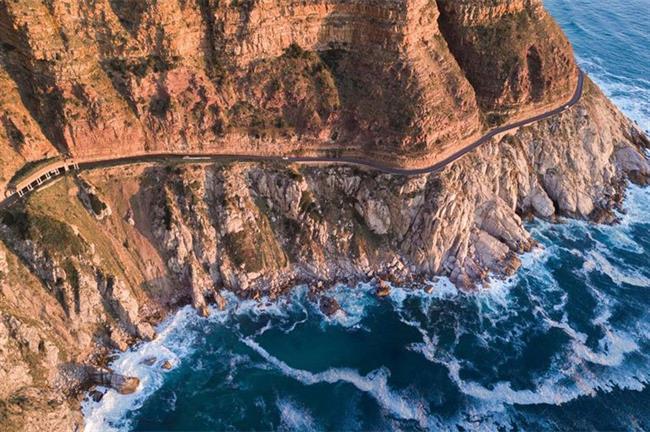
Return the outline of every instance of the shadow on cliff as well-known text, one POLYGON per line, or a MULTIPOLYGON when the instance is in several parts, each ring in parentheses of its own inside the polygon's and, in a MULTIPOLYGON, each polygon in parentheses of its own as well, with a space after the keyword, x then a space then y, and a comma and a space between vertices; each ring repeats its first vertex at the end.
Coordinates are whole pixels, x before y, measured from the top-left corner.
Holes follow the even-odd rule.
POLYGON ((44 136, 62 153, 67 153, 69 148, 64 135, 65 119, 63 104, 64 102, 62 93, 58 86, 49 61, 35 58, 28 41, 27 29, 23 26, 16 25, 6 2, 0 2, 0 62, 16 85, 22 102, 39 126, 44 136))
POLYGON ((149 2, 142 0, 109 0, 110 7, 118 18, 119 21, 124 28, 132 35, 138 32, 144 13, 147 11, 149 2))
POLYGON ((359 23, 347 23, 356 26, 352 31, 351 41, 332 40, 332 35, 341 24, 341 17, 348 13, 343 6, 334 5, 322 23, 317 42, 317 48, 320 56, 334 77, 341 104, 340 120, 332 135, 331 141, 350 142, 366 151, 395 151, 401 144, 405 136, 415 133, 412 129, 415 119, 413 107, 415 95, 409 94, 409 79, 412 74, 407 65, 401 60, 398 47, 391 47, 388 40, 366 40, 372 37, 382 38, 382 32, 373 30, 372 26, 380 25, 373 18, 368 18, 359 23))

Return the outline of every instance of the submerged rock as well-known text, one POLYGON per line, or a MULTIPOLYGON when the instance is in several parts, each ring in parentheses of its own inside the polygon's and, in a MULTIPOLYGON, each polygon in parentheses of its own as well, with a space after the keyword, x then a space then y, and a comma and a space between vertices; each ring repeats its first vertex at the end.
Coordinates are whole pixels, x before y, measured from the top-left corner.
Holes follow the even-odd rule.
POLYGON ((152 366, 156 361, 157 360, 156 357, 152 356, 148 357, 147 357, 141 361, 142 362, 140 363, 148 366, 152 366))

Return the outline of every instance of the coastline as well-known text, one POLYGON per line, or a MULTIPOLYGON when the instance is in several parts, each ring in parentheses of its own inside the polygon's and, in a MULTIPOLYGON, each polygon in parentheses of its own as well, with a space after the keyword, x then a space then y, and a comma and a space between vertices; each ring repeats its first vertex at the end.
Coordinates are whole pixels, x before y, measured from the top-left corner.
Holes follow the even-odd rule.
MULTIPOLYGON (((280 327, 286 333, 291 333, 311 316, 327 327, 353 329, 359 327, 377 305, 387 304, 400 309, 407 299, 416 299, 424 304, 441 301, 468 302, 484 302, 494 308, 507 307, 513 301, 511 291, 530 275, 537 274, 558 251, 540 247, 522 257, 524 264, 520 272, 506 280, 498 281, 491 287, 472 292, 459 291, 446 277, 420 286, 416 289, 393 286, 387 299, 378 298, 373 284, 339 285, 328 290, 327 294, 338 300, 346 313, 328 317, 310 300, 307 286, 297 287, 277 299, 242 300, 229 295, 227 310, 222 311, 212 305, 209 318, 202 317, 188 305, 173 313, 158 327, 162 330, 154 341, 142 343, 119 355, 113 364, 116 372, 139 375, 144 380, 137 394, 129 396, 120 395, 109 389, 102 402, 85 401, 82 405, 88 431, 105 430, 109 424, 117 430, 127 430, 132 418, 126 414, 137 410, 162 387, 166 376, 176 373, 177 368, 187 368, 198 347, 196 340, 201 340, 206 329, 231 327, 240 319, 259 321, 258 328, 248 339, 243 338, 240 342, 269 362, 269 368, 289 368, 253 341, 270 329, 279 330, 278 325, 267 321, 268 317, 275 317, 286 324, 280 327), (162 361, 171 359, 174 367, 167 372, 159 367, 162 361), (148 367, 143 361, 153 356, 157 357, 156 364, 148 367), (306 308, 305 318, 291 321, 302 315, 301 308, 306 308), (425 291, 426 285, 434 287, 432 292, 425 291)), ((605 232, 617 232, 643 220, 644 210, 638 206, 649 191, 632 185, 625 203, 625 213, 619 213, 621 224, 602 228, 586 222, 564 219, 557 224, 540 221, 532 222, 530 228, 541 241, 548 242, 545 236, 556 231, 565 232, 595 229, 605 232), (632 201, 635 195, 638 201, 632 201)), ((588 394, 580 390, 563 396, 562 403, 547 394, 535 395, 535 403, 565 404, 588 394)), ((630 283, 640 286, 650 286, 650 279, 622 279, 615 269, 603 269, 617 284, 630 283)), ((623 354, 612 352, 600 360, 616 366, 621 361, 623 354)), ((616 388, 635 389, 635 385, 622 381, 604 393, 616 388)), ((291 368, 284 371, 291 376, 304 373, 291 368)), ((407 413, 394 411, 392 415, 410 417, 407 413)), ((203 373, 205 364, 191 374, 203 373)), ((623 345, 620 349, 625 353, 633 349, 623 345)), ((432 355, 433 351, 423 351, 423 356, 432 355)), ((522 393, 518 403, 526 403, 522 393)), ((450 425, 434 423, 443 429, 450 425)), ((342 376, 335 379, 347 382, 342 376)), ((591 353, 589 358, 593 359, 596 354, 591 353)), ((362 373, 355 379, 363 379, 362 373)), ((453 367, 449 373, 453 377, 453 367)))
MULTIPOLYGON (((291 161, 143 164, 133 167, 104 167, 54 181, 10 211, 0 211, 0 426, 12 430, 81 430, 87 420, 101 428, 104 414, 118 422, 151 416, 148 429, 166 429, 156 410, 184 413, 205 402, 222 403, 208 396, 197 400, 179 376, 212 395, 201 382, 213 360, 233 373, 219 376, 213 388, 242 398, 240 406, 272 414, 258 425, 240 418, 239 429, 315 429, 321 423, 331 429, 390 429, 390 419, 440 429, 476 426, 476 419, 508 429, 522 426, 510 414, 527 416, 538 407, 556 420, 555 429, 567 428, 561 410, 593 411, 591 429, 610 429, 627 422, 601 402, 619 392, 632 408, 636 405, 626 392, 647 391, 647 301, 638 294, 650 285, 644 254, 648 190, 635 185, 650 185, 649 123, 646 80, 617 75, 616 67, 628 66, 621 53, 643 66, 645 51, 623 30, 611 63, 598 57, 606 43, 597 36, 610 19, 624 29, 616 10, 594 7, 609 18, 602 23, 585 10, 579 13, 590 25, 568 18, 567 28, 600 46, 576 61, 599 85, 586 78, 584 98, 572 110, 499 136, 440 171, 406 179, 339 165, 287 165, 291 161), (377 413, 388 413, 388 423, 337 422, 301 394, 318 388, 328 400, 348 400, 336 391, 340 387, 376 406, 377 413), (337 346, 354 361, 311 362, 300 354, 335 344, 341 334, 357 337, 337 346), (412 371, 436 371, 438 380, 421 382, 436 394, 393 386, 395 379, 408 382, 412 371), (288 382, 287 395, 267 394, 260 403, 245 391, 270 382, 288 382), (437 410, 426 407, 446 397, 458 402, 459 415, 439 424, 437 410), (100 398, 96 385, 109 383, 129 393, 136 383, 144 388, 125 396, 109 391, 99 405, 83 398, 100 398), (226 344, 184 337, 225 328, 226 344), (438 326, 459 340, 465 335, 479 335, 483 342, 450 343, 438 326), (449 319, 433 325, 427 318, 430 306, 449 319), (406 371, 388 355, 396 348, 406 360, 406 371), (547 364, 518 362, 518 356, 535 360, 540 349, 547 364), (368 364, 353 355, 356 350, 368 350, 368 364), (393 326, 377 326, 370 311, 393 326), (285 339, 307 347, 292 352, 285 339), (207 346, 205 356, 186 345, 207 346), (261 377, 259 382, 239 381, 244 376, 261 377), (476 418, 462 419, 463 410, 476 418)), ((102 106, 120 110, 99 120, 98 130, 115 129, 117 141, 108 144, 133 150, 150 138, 165 149, 192 148, 206 133, 207 118, 188 120, 178 102, 196 89, 191 78, 185 91, 184 72, 200 70, 193 64, 138 77, 138 105, 121 112, 124 100, 117 98, 102 106), (165 118, 150 113, 153 82, 171 85, 171 110, 165 118), (148 124, 133 123, 139 112, 148 124)), ((20 105, 1 120, 13 149, 0 162, 0 176, 5 176, 16 163, 51 151, 27 112, 20 105)), ((81 103, 69 128, 91 150, 107 136, 84 126, 97 112, 81 103)), ((299 58, 288 58, 280 43, 272 47, 282 67, 311 65, 313 53, 297 50, 299 58)), ((375 123, 373 109, 360 127, 375 131, 384 152, 396 143, 385 141, 383 116, 375 123)), ((410 105, 427 108, 415 116, 430 128, 437 112, 422 100, 405 98, 410 105)), ((17 2, 0 19, 3 23, 31 18, 17 2)), ((524 76, 532 70, 524 54, 520 90, 535 97, 524 76)), ((319 123, 318 142, 333 140, 331 124, 319 123)), ((236 413, 232 406, 206 404, 202 411, 236 413)), ((493 56, 482 54, 460 67, 465 71, 493 56)), ((406 148, 422 137, 411 129, 402 143, 406 148)), ((610 400, 610 404, 636 421, 635 413, 610 400)), ((465 133, 474 130, 472 120, 456 122, 465 133)), ((38 35, 29 24, 21 35, 28 41, 38 35)), ((247 133, 265 144, 278 136, 257 138, 255 127, 247 133)), ((340 116, 329 114, 333 124, 347 125, 340 116)), ((145 30, 159 18, 150 16, 139 30, 145 30)), ((513 87, 497 105, 518 94, 513 87)), ((542 418, 535 429, 554 428, 542 418)), ((59 17, 61 6, 44 13, 59 17)), ((104 95, 115 96, 107 80, 104 95)), ((213 121, 219 110, 204 110, 213 121)), ((479 13, 465 18, 493 19, 479 13)), ((467 97, 467 84, 456 92, 467 97)), ((462 49, 451 56, 461 62, 462 49)), ((7 94, 18 102, 13 86, 7 94)), ((291 98, 277 102, 291 107, 291 98)))

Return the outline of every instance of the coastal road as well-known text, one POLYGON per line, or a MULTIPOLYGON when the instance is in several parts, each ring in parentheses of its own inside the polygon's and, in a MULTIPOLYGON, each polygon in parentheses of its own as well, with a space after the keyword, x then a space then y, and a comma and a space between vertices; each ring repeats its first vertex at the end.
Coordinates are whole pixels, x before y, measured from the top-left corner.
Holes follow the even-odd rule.
MULTIPOLYGON (((159 162, 164 163, 173 161, 192 162, 204 162, 231 160, 245 162, 272 162, 306 164, 339 164, 354 165, 367 168, 389 174, 405 176, 415 176, 439 172, 451 163, 488 142, 497 135, 520 128, 560 114, 578 103, 582 96, 585 77, 583 71, 579 70, 577 86, 574 95, 569 101, 554 109, 529 118, 493 129, 474 142, 461 149, 445 159, 427 167, 414 169, 393 167, 380 162, 362 158, 344 157, 264 156, 229 154, 199 154, 159 153, 88 161, 76 160, 75 167, 79 171, 148 162, 159 162)), ((70 165, 71 160, 54 162, 52 166, 46 166, 22 182, 18 189, 22 195, 16 193, 6 198, 0 202, 0 209, 8 208, 20 200, 24 196, 45 186, 66 173, 68 169, 61 169, 64 164, 70 165), (47 173, 47 179, 43 176, 47 173)))

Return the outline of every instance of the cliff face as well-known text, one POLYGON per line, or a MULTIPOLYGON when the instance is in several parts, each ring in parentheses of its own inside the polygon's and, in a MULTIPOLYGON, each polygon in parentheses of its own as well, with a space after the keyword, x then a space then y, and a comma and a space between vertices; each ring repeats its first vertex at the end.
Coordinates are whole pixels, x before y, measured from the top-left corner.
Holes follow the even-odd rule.
POLYGON ((246 297, 276 296, 299 283, 309 283, 316 292, 331 282, 389 278, 403 284, 444 274, 459 286, 471 289, 489 276, 511 275, 519 266, 518 254, 531 249, 534 243, 522 224, 522 217, 530 214, 552 220, 558 215, 605 221, 613 220, 612 210, 620 201, 626 178, 645 185, 650 178, 650 164, 642 152, 650 146, 646 138, 612 106, 594 85, 588 81, 582 102, 568 112, 494 140, 438 174, 411 178, 379 174, 346 167, 293 167, 254 164, 139 166, 92 171, 76 179, 68 176, 0 216, 0 424, 4 429, 69 430, 82 422, 77 410, 78 392, 97 382, 111 382, 111 376, 99 379, 84 364, 103 365, 107 351, 126 348, 132 341, 155 336, 151 325, 179 306, 190 303, 205 314, 209 303, 222 304, 224 289, 246 297))
POLYGON ((1 184, 5 184, 22 163, 67 152, 81 158, 106 157, 159 151, 273 154, 344 154, 373 158, 407 166, 433 163, 473 138, 490 124, 535 111, 539 106, 566 101, 575 87, 576 73, 569 44, 537 1, 462 2, 417 0, 369 1, 365 0, 247 1, 189 0, 67 2, 62 0, 3 2, 0 6, 0 101, 1 184))
POLYGON ((575 87, 576 67, 570 45, 556 24, 543 8, 541 0, 502 1, 484 0, 439 0, 442 16, 441 27, 451 49, 476 92, 477 99, 484 112, 488 113, 488 122, 503 122, 509 114, 533 105, 541 105, 557 102, 557 95, 570 95, 575 87))
MULTIPOLYGON (((209 303, 222 304, 224 289, 253 299, 265 294, 274 297, 298 283, 309 283, 316 294, 327 283, 387 278, 403 283, 444 275, 465 290, 518 269, 519 254, 535 246, 521 219, 531 215, 553 220, 559 215, 610 223, 627 179, 646 185, 650 176, 646 138, 587 80, 582 102, 562 114, 494 139, 438 174, 407 178, 340 166, 290 166, 266 164, 141 165, 93 171, 63 178, 0 215, 0 430, 72 430, 79 424, 78 393, 96 383, 120 383, 121 378, 99 371, 111 349, 125 350, 134 341, 154 337, 153 325, 180 305, 191 303, 204 314, 209 303)), ((492 126, 563 104, 575 89, 576 72, 570 46, 537 0, 488 1, 362 0, 243 1, 185 0, 75 2, 23 0, 0 3, 0 183, 2 187, 24 163, 67 152, 89 158, 167 151, 272 154, 326 154, 362 156, 409 166, 431 163, 492 126)))

